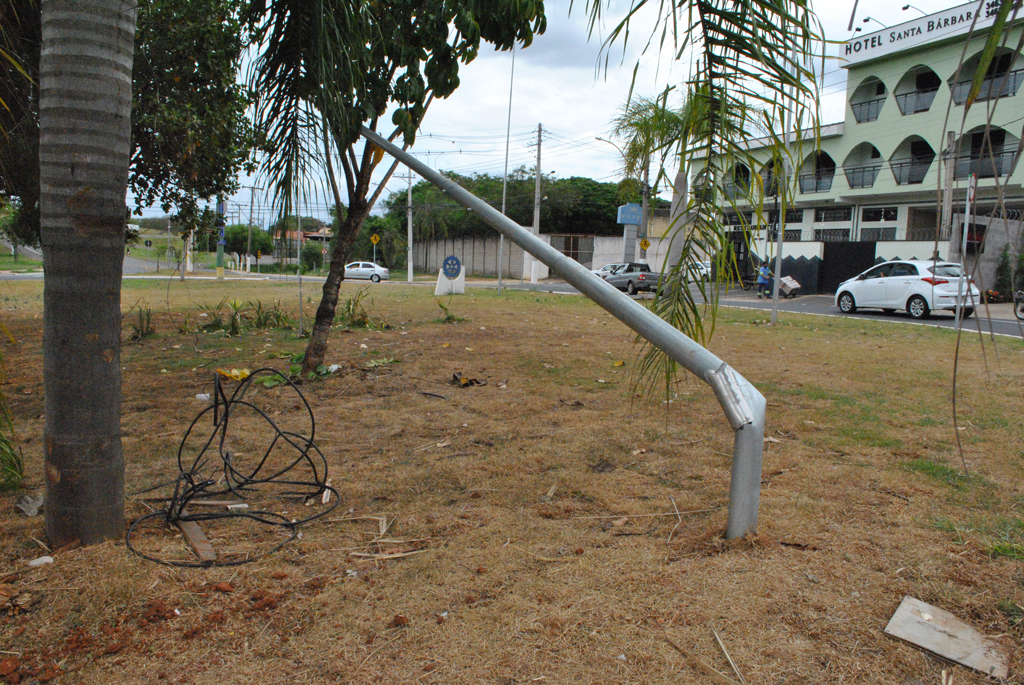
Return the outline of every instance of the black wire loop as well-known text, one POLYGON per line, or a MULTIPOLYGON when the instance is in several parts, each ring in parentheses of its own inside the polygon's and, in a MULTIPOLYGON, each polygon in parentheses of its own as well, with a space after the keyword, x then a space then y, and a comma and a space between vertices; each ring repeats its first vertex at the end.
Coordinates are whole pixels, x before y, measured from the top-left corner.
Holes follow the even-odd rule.
POLYGON ((286 376, 275 369, 261 368, 242 380, 229 395, 225 389, 220 374, 214 376, 213 402, 195 417, 184 434, 177 452, 179 474, 176 479, 142 492, 173 485, 173 492, 165 509, 147 514, 134 521, 126 532, 126 544, 133 552, 150 561, 170 566, 200 568, 214 566, 235 566, 252 562, 277 551, 297 537, 298 527, 330 513, 340 502, 339 492, 326 483, 328 467, 326 459, 315 443, 315 419, 310 405, 297 386, 286 376), (141 524, 162 517, 168 526, 190 521, 200 522, 246 519, 268 526, 284 529, 289 536, 271 549, 257 554, 247 554, 242 558, 206 562, 168 560, 141 552, 132 542, 141 524), (274 511, 200 511, 189 509, 191 503, 233 494, 242 501, 272 487, 280 497, 301 501, 304 505, 330 491, 332 498, 327 506, 302 519, 292 519, 274 511), (255 380, 273 376, 281 380, 281 390, 294 391, 309 419, 309 435, 284 430, 262 409, 245 397, 255 380), (232 423, 232 415, 242 409, 250 410, 266 423, 274 437, 253 467, 243 467, 225 446, 232 423), (212 418, 212 427, 194 458, 186 459, 186 445, 193 434, 200 434, 204 417, 212 418), (268 462, 275 449, 294 450, 295 457, 281 466, 271 466, 268 462), (311 480, 301 480, 289 476, 295 469, 305 467, 311 474, 311 480))

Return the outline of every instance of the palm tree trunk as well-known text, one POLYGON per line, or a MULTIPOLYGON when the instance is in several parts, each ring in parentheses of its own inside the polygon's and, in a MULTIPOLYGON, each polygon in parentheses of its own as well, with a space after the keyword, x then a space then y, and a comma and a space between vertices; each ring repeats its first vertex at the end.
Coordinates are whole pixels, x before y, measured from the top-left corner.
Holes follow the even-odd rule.
POLYGON ((45 529, 52 547, 76 541, 89 544, 124 536, 124 466, 121 441, 120 292, 125 232, 135 18, 135 3, 118 0, 43 0, 40 75, 40 208, 45 277, 44 298, 45 475, 46 479, 45 529))

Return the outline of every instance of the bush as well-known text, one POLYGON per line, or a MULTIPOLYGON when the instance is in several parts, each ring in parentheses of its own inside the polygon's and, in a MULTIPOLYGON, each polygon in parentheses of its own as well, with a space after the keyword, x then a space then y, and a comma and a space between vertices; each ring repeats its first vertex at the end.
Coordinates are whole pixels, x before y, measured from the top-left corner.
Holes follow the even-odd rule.
POLYGON ((1012 266, 1010 245, 1006 244, 1001 251, 995 273, 995 277, 994 290, 1005 299, 1012 291, 1012 266))
POLYGON ((326 265, 327 256, 322 254, 322 250, 326 246, 317 241, 309 240, 303 246, 301 252, 301 261, 304 271, 314 271, 320 269, 322 265, 326 265))

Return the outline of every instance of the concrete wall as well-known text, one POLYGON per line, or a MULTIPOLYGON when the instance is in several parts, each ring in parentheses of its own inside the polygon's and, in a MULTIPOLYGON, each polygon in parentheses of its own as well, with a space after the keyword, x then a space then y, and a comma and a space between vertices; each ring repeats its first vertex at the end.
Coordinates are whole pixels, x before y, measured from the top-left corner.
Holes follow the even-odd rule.
MULTIPOLYGON (((449 255, 454 255, 459 258, 467 275, 472 276, 497 276, 498 267, 499 235, 485 237, 474 237, 414 242, 413 248, 415 272, 435 274, 440 271, 443 260, 449 255)), ((503 264, 502 273, 504 277, 519 279, 523 275, 524 255, 523 250, 509 241, 505 240, 502 260, 503 264)), ((547 266, 540 264, 538 278, 547 278, 548 272, 547 266)), ((529 278, 529 272, 524 277, 529 278)))
MULTIPOLYGON (((1024 248, 1024 222, 987 217, 977 217, 972 221, 978 226, 985 226, 984 240, 980 254, 974 253, 969 249, 965 260, 968 273, 973 273, 978 287, 987 290, 995 288, 996 270, 1004 246, 1009 245, 1011 252, 1011 265, 1015 261, 1012 256, 1024 248)), ((954 228, 949 245, 950 260, 960 261, 960 254, 962 217, 955 217, 954 228)))

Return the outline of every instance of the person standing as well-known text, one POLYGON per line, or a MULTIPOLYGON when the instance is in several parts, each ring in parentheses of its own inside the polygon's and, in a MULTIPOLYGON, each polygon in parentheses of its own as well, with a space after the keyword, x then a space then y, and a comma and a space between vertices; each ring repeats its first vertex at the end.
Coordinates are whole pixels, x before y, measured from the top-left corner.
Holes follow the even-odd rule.
POLYGON ((763 295, 770 295, 769 285, 772 274, 766 263, 762 263, 758 271, 757 287, 758 299, 763 299, 763 295))

